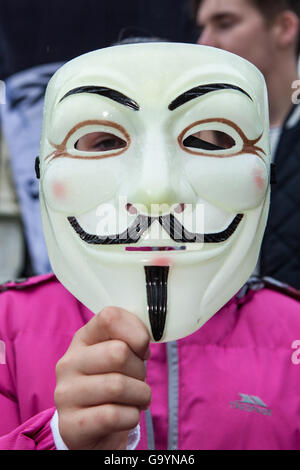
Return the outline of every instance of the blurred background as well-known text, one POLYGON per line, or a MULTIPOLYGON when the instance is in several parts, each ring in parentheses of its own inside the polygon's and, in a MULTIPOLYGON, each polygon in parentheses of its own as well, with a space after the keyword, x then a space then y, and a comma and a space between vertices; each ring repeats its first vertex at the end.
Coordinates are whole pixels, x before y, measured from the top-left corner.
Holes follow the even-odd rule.
POLYGON ((38 194, 38 183, 33 166, 39 150, 44 95, 48 81, 56 70, 65 62, 83 53, 110 45, 123 40, 138 37, 158 38, 174 42, 196 43, 226 50, 239 55, 255 64, 264 75, 268 87, 270 110, 270 137, 273 163, 276 167, 276 184, 272 186, 271 207, 256 274, 273 277, 300 290, 300 88, 298 59, 300 51, 300 0, 75 0, 0 0, 0 282, 51 272, 42 230, 38 194))
POLYGON ((35 159, 39 152, 39 143, 42 119, 43 98, 48 81, 59 66, 72 58, 89 51, 107 46, 124 39, 132 37, 158 37, 172 41, 196 43, 197 31, 192 18, 189 0, 132 0, 128 1, 120 0, 63 0, 0 0, 0 79, 5 83, 6 99, 0 106, 0 282, 50 272, 51 270, 44 241, 40 217, 38 194, 38 181, 35 176, 34 165, 35 159))

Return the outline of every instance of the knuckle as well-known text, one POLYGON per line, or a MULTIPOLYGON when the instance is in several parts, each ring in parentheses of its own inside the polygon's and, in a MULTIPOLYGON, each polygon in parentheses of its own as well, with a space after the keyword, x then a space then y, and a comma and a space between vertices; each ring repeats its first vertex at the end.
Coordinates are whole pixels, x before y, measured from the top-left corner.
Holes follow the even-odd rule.
POLYGON ((140 338, 140 340, 143 346, 146 347, 149 345, 150 339, 148 331, 147 331, 145 326, 143 324, 144 328, 142 333, 141 331, 140 338))
POLYGON ((54 400, 57 407, 58 408, 60 408, 67 400, 68 393, 67 389, 64 384, 60 384, 55 388, 54 395, 54 400))
POLYGON ((140 420, 140 410, 136 407, 132 407, 130 411, 130 422, 129 427, 133 429, 135 427, 139 424, 140 420))
POLYGON ((68 370, 70 367, 70 363, 69 359, 67 355, 65 355, 57 362, 56 367, 56 374, 58 377, 65 374, 68 370))
POLYGON ((144 325, 141 326, 143 326, 140 330, 138 336, 138 340, 137 338, 139 349, 142 350, 146 350, 149 345, 150 339, 149 334, 144 325))
POLYGON ((105 307, 100 313, 98 316, 98 321, 102 323, 106 328, 110 328, 111 325, 119 320, 120 314, 117 308, 111 307, 105 307))
POLYGON ((121 341, 115 341, 117 342, 112 342, 111 341, 109 354, 112 365, 117 369, 121 369, 126 363, 129 357, 130 352, 127 344, 121 341))
POLYGON ((110 399, 115 401, 119 399, 124 394, 126 385, 125 382, 125 377, 124 377, 120 374, 112 374, 110 378, 108 388, 109 396, 112 398, 110 399))
POLYGON ((56 364, 56 368, 55 369, 57 377, 63 377, 70 373, 75 374, 78 369, 78 365, 82 356, 82 348, 78 349, 78 348, 70 350, 69 350, 60 358, 56 364))
POLYGON ((120 409, 116 406, 108 404, 108 405, 103 406, 100 413, 99 414, 99 422, 101 422, 102 426, 106 428, 109 432, 117 428, 120 421, 120 409))
POLYGON ((121 426, 124 430, 124 422, 128 423, 125 428, 132 429, 139 423, 140 419, 140 411, 138 407, 126 407, 126 409, 116 405, 111 404, 107 404, 100 407, 99 411, 95 416, 95 423, 100 429, 105 430, 105 434, 109 434, 119 431, 121 426))

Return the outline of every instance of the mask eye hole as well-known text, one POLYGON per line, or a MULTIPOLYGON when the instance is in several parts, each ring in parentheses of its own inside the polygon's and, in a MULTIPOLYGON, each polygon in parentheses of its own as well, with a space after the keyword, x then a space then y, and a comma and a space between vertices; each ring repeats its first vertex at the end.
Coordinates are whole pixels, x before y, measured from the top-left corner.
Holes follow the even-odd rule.
POLYGON ((193 148, 206 151, 216 151, 225 150, 233 148, 236 144, 235 140, 231 136, 226 133, 220 131, 214 130, 203 130, 195 133, 187 137, 183 141, 183 146, 189 148, 193 148))
POLYGON ((111 133, 101 132, 93 132, 85 135, 78 139, 74 146, 76 150, 82 151, 93 152, 108 152, 113 150, 117 150, 125 148, 127 146, 127 142, 119 137, 111 133))

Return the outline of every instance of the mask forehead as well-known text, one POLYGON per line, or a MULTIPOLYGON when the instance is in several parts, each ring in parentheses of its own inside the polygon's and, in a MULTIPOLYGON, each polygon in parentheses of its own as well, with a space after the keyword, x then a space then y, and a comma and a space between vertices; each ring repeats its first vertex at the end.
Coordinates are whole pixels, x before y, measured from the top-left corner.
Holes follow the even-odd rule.
POLYGON ((140 44, 117 46, 92 52, 79 57, 64 65, 54 76, 50 82, 47 93, 46 100, 49 118, 53 115, 54 108, 68 91, 83 86, 100 86, 112 88, 135 100, 143 110, 149 106, 152 110, 154 104, 163 110, 167 110, 170 103, 183 92, 199 85, 221 83, 230 84, 242 89, 251 96, 263 121, 267 124, 265 85, 263 77, 256 67, 238 56, 213 48, 189 44, 157 43, 140 44))

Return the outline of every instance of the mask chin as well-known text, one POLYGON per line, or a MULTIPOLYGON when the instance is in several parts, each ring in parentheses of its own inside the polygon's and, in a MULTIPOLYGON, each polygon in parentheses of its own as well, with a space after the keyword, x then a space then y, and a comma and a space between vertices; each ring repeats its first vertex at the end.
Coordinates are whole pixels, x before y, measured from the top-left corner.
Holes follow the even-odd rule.
POLYGON ((263 212, 259 209, 245 215, 241 223, 226 243, 220 243, 218 247, 214 244, 208 250, 188 251, 175 250, 170 252, 150 251, 139 251, 126 254, 124 247, 121 255, 111 247, 104 252, 101 247, 89 244, 82 240, 69 224, 65 216, 45 211, 44 225, 48 228, 46 238, 53 269, 60 281, 85 305, 96 314, 108 305, 115 305, 126 309, 136 314, 146 325, 151 335, 152 341, 159 342, 175 340, 191 334, 199 328, 233 296, 247 279, 254 268, 260 244, 259 232, 263 232, 267 210, 267 203, 263 212), (55 227, 64 227, 64 230, 55 230, 55 227))

